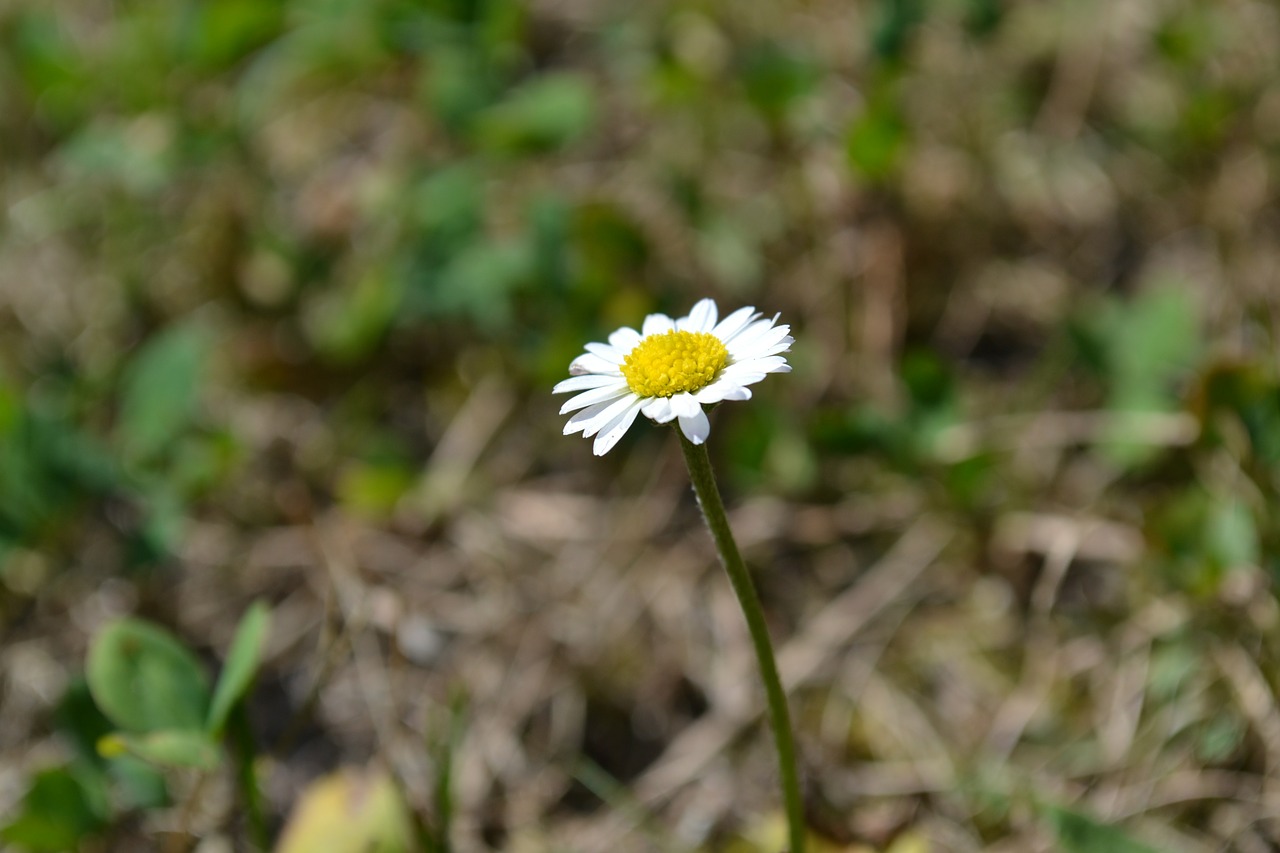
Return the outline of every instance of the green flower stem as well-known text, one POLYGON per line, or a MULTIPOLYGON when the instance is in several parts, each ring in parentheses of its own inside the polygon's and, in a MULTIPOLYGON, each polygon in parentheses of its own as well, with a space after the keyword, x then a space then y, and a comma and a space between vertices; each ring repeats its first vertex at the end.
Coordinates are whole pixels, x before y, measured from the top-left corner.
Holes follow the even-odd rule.
POLYGON ((747 623, 757 658, 766 693, 770 724, 773 730, 780 767, 780 774, 789 830, 790 853, 804 853, 806 834, 788 706, 779 675, 761 604, 753 582, 743 562, 732 534, 705 445, 694 445, 676 428, 697 499, 747 623))

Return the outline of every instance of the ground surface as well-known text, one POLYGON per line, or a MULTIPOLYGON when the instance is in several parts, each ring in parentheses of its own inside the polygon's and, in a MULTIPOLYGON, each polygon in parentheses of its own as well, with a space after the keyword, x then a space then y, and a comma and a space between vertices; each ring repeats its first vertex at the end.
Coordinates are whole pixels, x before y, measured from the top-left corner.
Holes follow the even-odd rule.
MULTIPOLYGON (((1276 564, 1280 405, 1275 342, 1280 316, 1280 220, 1273 202, 1280 150, 1280 11, 1264 1, 654 3, 370 2, 13 2, 0 5, 0 639, 0 815, 17 816, 37 772, 97 762, 67 710, 91 640, 111 618, 131 613, 169 628, 215 673, 251 600, 270 603, 273 624, 249 707, 270 838, 313 780, 339 768, 386 768, 425 825, 440 826, 439 771, 452 754, 452 842, 458 851, 768 850, 779 797, 747 634, 692 501, 674 435, 643 423, 603 460, 565 436, 550 389, 585 343, 657 309, 682 314, 700 297, 777 312, 794 327, 793 372, 714 412, 711 453, 764 600, 792 696, 814 829, 838 851, 1272 850, 1279 841, 1276 564)), ((244 849, 251 834, 230 763, 212 773, 168 772, 168 796, 141 807, 110 782, 111 805, 84 806, 83 850, 244 849)))

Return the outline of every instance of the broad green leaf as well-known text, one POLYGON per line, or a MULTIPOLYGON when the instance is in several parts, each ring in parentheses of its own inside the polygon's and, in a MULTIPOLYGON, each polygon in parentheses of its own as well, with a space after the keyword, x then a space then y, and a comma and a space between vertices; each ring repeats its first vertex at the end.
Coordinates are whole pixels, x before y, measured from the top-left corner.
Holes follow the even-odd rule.
POLYGON ((897 167, 908 136, 907 128, 896 107, 887 98, 872 102, 867 110, 850 127, 845 140, 847 159, 853 173, 873 181, 885 179, 891 175, 897 167))
POLYGON ((97 705, 112 722, 127 732, 142 733, 169 730, 203 731, 208 712, 209 696, 206 675, 196 657, 167 632, 149 623, 127 617, 107 625, 95 638, 89 652, 86 674, 90 690, 97 705))
POLYGON ((892 62, 901 60, 906 51, 911 36, 926 17, 926 8, 922 0, 881 0, 877 5, 877 24, 872 30, 872 46, 879 59, 892 62))
POLYGON ((1219 565, 1225 569, 1241 566, 1258 564, 1260 557, 1259 535, 1252 512, 1242 502, 1235 500, 1224 500, 1214 504, 1210 510, 1205 529, 1205 552, 1219 565))
POLYGON ((203 370, 210 342, 203 329, 191 324, 167 330, 147 343, 133 358, 124 375, 120 415, 117 425, 117 441, 126 458, 135 463, 148 462, 166 449, 188 425, 195 413, 203 370))
POLYGON ((172 804, 166 780, 162 770, 133 755, 123 755, 107 760, 107 774, 114 786, 119 806, 124 809, 162 809, 172 804))
POLYGON ((270 623, 270 611, 267 604, 256 600, 248 609, 239 623, 211 701, 206 730, 211 737, 219 736, 232 709, 248 691, 257 672, 270 623))
POLYGON ((96 122, 81 130, 58 150, 56 157, 59 166, 70 181, 108 184, 138 196, 149 197, 163 189, 171 179, 176 169, 176 153, 173 141, 176 131, 166 117, 150 116, 130 123, 96 122))
POLYGON ((78 775, 82 782, 88 783, 89 774, 93 774, 104 788, 109 780, 116 785, 115 792, 118 805, 124 808, 160 808, 170 803, 165 780, 157 769, 130 755, 107 759, 98 752, 98 742, 113 731, 113 726, 97 707, 83 678, 77 678, 68 686, 55 713, 56 726, 60 735, 69 740, 75 751, 77 769, 84 769, 78 775))
POLYGON ((1217 445, 1225 442, 1233 426, 1238 423, 1246 429, 1252 450, 1259 460, 1268 465, 1280 464, 1280 388, 1272 371, 1260 363, 1222 361, 1212 365, 1203 372, 1193 396, 1193 409, 1200 418, 1203 439, 1217 445))
POLYGON ((1156 853, 1155 849, 1139 842, 1117 827, 1101 823, 1086 815, 1057 806, 1049 806, 1042 809, 1042 813, 1059 842, 1062 853, 1156 853))
POLYGON ((433 283, 429 301, 444 315, 468 317, 487 331, 497 331, 507 326, 512 318, 511 296, 530 278, 535 260, 531 245, 524 241, 497 242, 489 240, 476 240, 457 253, 447 267, 441 271, 433 283))
POLYGON ((206 770, 213 770, 219 765, 220 755, 217 745, 201 732, 182 730, 163 730, 140 735, 123 733, 110 734, 99 741, 98 750, 104 757, 115 758, 129 754, 148 762, 169 767, 185 767, 206 770))
POLYGON ((423 83, 423 97, 439 121, 450 130, 459 131, 467 127, 477 114, 489 106, 499 89, 495 76, 481 53, 473 49, 456 45, 444 44, 432 52, 423 83))
MULTIPOLYGON (((94 99, 93 64, 83 49, 79 49, 69 28, 60 25, 58 9, 42 4, 26 7, 9 22, 5 53, 29 99, 40 102, 40 116, 63 130, 75 127, 94 99)), ((12 13, 19 13, 19 7, 12 7, 12 13)))
POLYGON ((305 322, 310 338, 325 355, 339 362, 355 361, 368 355, 384 337, 398 311, 402 295, 400 280, 373 269, 352 285, 334 289, 320 295, 311 302, 305 315, 305 322))
POLYGON ((572 143, 585 134, 594 122, 596 110, 594 93, 585 77, 567 72, 540 77, 514 90, 506 100, 488 110, 479 120, 480 142, 491 148, 514 153, 551 151, 572 143))
POLYGON ((464 164, 445 167, 433 172, 408 193, 408 209, 405 213, 407 219, 418 229, 434 238, 442 239, 449 248, 474 234, 483 225, 484 179, 480 172, 464 164))
POLYGON ((259 0, 218 0, 218 2, 200 4, 197 23, 189 29, 190 42, 184 47, 202 64, 212 68, 228 65, 269 40, 278 32, 283 21, 285 4, 264 3, 259 0))
POLYGON ((34 406, 0 385, 0 537, 21 544, 48 532, 60 517, 73 511, 87 495, 104 493, 117 485, 118 472, 114 460, 93 438, 74 424, 62 401, 34 406))
MULTIPOLYGON (((1107 408, 1118 413, 1170 412, 1178 409, 1177 384, 1194 365, 1202 347, 1197 308, 1187 288, 1172 284, 1148 290, 1129 302, 1108 304, 1093 321, 1095 342, 1101 346, 1109 389, 1107 408)), ((1153 455, 1153 447, 1134 431, 1131 419, 1120 417, 1102 442, 1102 449, 1114 463, 1129 466, 1139 464, 1153 455)))
POLYGON ((765 115, 775 119, 784 116, 787 110, 810 93, 821 79, 821 70, 814 60, 773 43, 766 42, 755 46, 748 50, 742 65, 741 75, 748 99, 765 115))
POLYGON ((36 774, 16 816, 0 830, 0 841, 34 853, 53 853, 77 849, 81 839, 105 825, 105 798, 94 794, 71 769, 63 767, 44 770, 36 774))
POLYGON ((1143 293, 1112 315, 1108 334, 1111 366, 1115 373, 1112 403, 1113 408, 1131 410, 1166 410, 1173 406, 1173 383, 1192 367, 1201 349, 1201 339, 1196 307, 1187 289, 1175 283, 1143 293))

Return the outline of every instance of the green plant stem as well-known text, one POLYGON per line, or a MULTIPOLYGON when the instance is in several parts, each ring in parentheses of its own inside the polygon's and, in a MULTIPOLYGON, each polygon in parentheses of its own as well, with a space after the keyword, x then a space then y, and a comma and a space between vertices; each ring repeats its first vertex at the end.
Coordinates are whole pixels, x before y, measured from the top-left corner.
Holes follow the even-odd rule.
POLYGON ((249 838, 259 851, 267 851, 270 847, 270 836, 263 808, 261 791, 257 775, 256 764, 257 748, 244 706, 240 704, 232 711, 228 720, 227 736, 236 758, 236 777, 245 814, 249 838))
POLYGON ((773 732, 779 761, 781 782, 789 831, 790 853, 804 853, 806 834, 788 706, 778 671, 761 604, 753 582, 743 562, 732 534, 705 445, 694 445, 676 428, 697 499, 747 623, 765 688, 769 719, 773 732))

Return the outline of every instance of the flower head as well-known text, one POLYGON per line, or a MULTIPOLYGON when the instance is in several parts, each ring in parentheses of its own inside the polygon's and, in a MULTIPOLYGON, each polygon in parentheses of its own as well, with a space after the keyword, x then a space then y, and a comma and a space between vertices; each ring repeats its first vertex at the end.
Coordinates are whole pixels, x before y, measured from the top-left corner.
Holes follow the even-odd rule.
POLYGON ((778 318, 764 319, 751 307, 741 308, 718 322, 715 301, 703 298, 686 316, 674 320, 663 314, 647 315, 640 332, 626 326, 610 334, 607 343, 589 343, 569 368, 572 377, 555 385, 554 393, 581 391, 562 406, 561 414, 575 412, 564 427, 565 435, 581 431, 585 438, 595 436, 594 453, 601 456, 613 447, 641 413, 659 424, 677 420, 684 435, 696 445, 705 442, 711 427, 702 407, 728 400, 746 400, 752 396, 748 387, 770 374, 791 371, 783 355, 793 342, 788 325, 775 325, 778 318))

